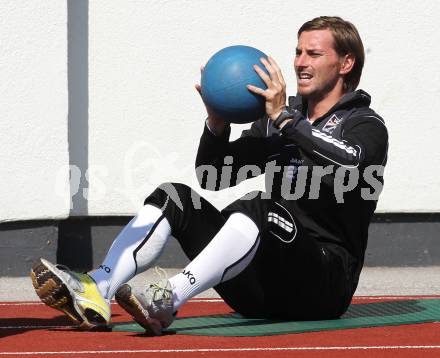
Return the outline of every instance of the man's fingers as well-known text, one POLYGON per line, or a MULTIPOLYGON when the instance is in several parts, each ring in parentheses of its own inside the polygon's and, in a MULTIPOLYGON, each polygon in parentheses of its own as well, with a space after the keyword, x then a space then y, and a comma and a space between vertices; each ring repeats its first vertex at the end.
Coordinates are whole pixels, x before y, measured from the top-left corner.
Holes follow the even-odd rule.
POLYGON ((276 71, 269 61, 265 58, 261 58, 260 61, 262 62, 266 69, 269 73, 271 81, 276 84, 279 83, 280 83, 277 72, 276 71))
POLYGON ((280 72, 280 68, 274 59, 270 56, 268 56, 268 61, 272 67, 276 72, 280 72))
POLYGON ((199 84, 195 84, 195 87, 199 94, 201 95, 201 85, 199 84))
POLYGON ((270 56, 268 59, 262 58, 260 60, 265 67, 269 73, 269 77, 263 70, 258 71, 254 64, 254 68, 266 84, 268 88, 274 88, 285 87, 285 82, 280 69, 278 65, 274 61, 270 56))
POLYGON ((262 70, 258 65, 254 65, 253 67, 254 69, 266 85, 268 88, 271 87, 272 81, 268 74, 262 70))
MULTIPOLYGON (((200 84, 195 84, 195 87, 197 91, 198 91, 200 95, 202 94, 201 91, 202 91, 201 86, 200 84)), ((200 72, 202 76, 205 68, 205 65, 201 65, 200 68, 200 72)))
POLYGON ((265 90, 262 89, 258 87, 251 85, 247 85, 248 90, 249 90, 254 93, 258 94, 264 97, 266 97, 266 93, 265 90))
POLYGON ((280 68, 274 59, 270 56, 269 55, 268 59, 272 67, 275 71, 279 80, 280 84, 282 84, 284 87, 285 85, 285 81, 284 79, 280 68))

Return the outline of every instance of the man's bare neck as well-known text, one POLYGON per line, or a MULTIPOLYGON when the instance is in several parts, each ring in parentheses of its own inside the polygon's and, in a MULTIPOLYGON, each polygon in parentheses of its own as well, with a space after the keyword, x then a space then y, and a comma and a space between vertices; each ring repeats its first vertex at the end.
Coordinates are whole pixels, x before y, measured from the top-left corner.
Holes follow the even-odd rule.
POLYGON ((308 118, 311 123, 325 114, 341 99, 344 94, 341 90, 341 92, 337 91, 329 94, 326 97, 318 99, 310 98, 309 97, 307 105, 308 113, 308 118))

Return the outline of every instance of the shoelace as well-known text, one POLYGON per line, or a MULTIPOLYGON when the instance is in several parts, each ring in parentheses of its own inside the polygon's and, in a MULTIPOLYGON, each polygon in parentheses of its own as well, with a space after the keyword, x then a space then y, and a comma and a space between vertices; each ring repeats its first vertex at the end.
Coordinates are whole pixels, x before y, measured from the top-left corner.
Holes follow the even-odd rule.
POLYGON ((168 280, 168 276, 166 270, 165 270, 162 268, 158 266, 155 266, 154 268, 156 273, 159 277, 160 281, 161 280, 165 277, 166 280, 168 280))
POLYGON ((168 282, 168 276, 166 271, 162 268, 158 266, 154 267, 156 273, 159 278, 159 281, 155 283, 149 285, 148 291, 149 289, 153 290, 153 298, 152 296, 153 301, 163 300, 167 300, 171 299, 171 290, 166 288, 161 285, 163 281, 168 282))
POLYGON ((167 300, 171 299, 171 290, 167 289, 167 288, 160 285, 160 283, 153 283, 155 284, 150 284, 149 289, 153 289, 153 301, 163 300, 167 300))

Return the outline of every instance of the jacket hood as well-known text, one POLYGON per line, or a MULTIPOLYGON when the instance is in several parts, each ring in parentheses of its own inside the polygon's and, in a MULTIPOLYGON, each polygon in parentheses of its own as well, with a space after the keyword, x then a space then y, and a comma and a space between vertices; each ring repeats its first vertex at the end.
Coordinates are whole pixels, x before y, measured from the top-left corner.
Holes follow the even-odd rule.
MULTIPOLYGON (((333 112, 337 110, 341 109, 345 107, 369 107, 371 101, 371 97, 368 93, 361 89, 345 94, 328 112, 333 112)), ((299 95, 295 96, 290 96, 288 100, 289 106, 294 109, 301 111, 305 116, 307 107, 307 101, 299 95)))

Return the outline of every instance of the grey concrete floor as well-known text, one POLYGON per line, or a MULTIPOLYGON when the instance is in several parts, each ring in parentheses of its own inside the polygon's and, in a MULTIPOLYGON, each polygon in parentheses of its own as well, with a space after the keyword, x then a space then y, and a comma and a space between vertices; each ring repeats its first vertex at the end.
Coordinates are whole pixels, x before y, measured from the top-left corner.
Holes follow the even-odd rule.
MULTIPOLYGON (((403 268, 373 267, 365 267, 362 273, 356 295, 360 296, 369 295, 375 296, 396 295, 440 295, 440 266, 432 266, 430 267, 407 267, 403 268)), ((36 301, 38 298, 34 291, 29 277, 0 277, 0 301, 36 301)), ((146 272, 135 277, 131 282, 134 286, 140 286, 144 285, 148 282, 153 282, 158 280, 159 276, 152 268, 146 272)), ((208 290, 196 297, 218 297, 217 293, 213 290, 208 290)), ((169 278, 181 270, 180 269, 165 269, 169 278)))

